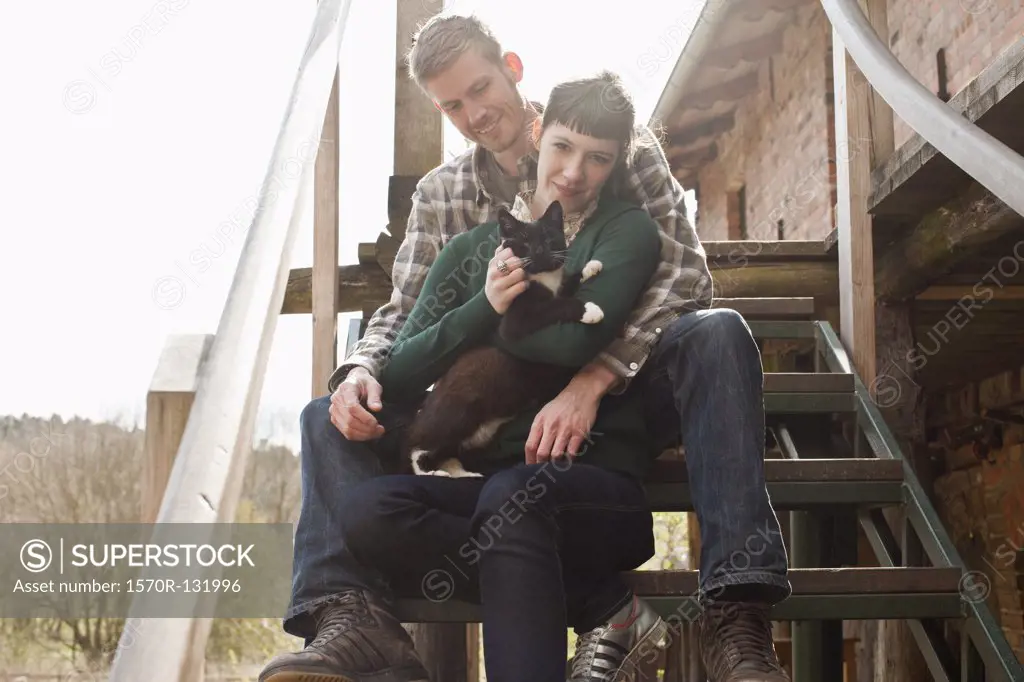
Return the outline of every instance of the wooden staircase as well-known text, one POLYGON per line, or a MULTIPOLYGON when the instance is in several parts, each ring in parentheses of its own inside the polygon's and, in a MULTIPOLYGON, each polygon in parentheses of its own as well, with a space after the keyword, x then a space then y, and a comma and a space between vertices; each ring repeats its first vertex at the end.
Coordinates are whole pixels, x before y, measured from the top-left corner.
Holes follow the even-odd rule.
MULTIPOLYGON (((936 512, 888 428, 873 397, 854 370, 832 324, 838 313, 836 246, 828 239, 820 241, 704 241, 716 294, 712 307, 728 307, 743 315, 762 350, 764 403, 769 441, 765 465, 767 488, 784 529, 791 565, 792 596, 775 608, 772 619, 800 624, 784 648, 790 657, 794 682, 843 679, 850 641, 843 634, 843 620, 907 620, 935 681, 981 679, 979 671, 986 667, 993 679, 1024 680, 1024 674, 984 600, 988 593, 978 574, 967 572, 936 512), (964 636, 959 653, 942 637, 943 621, 958 621, 962 631, 986 633, 979 648, 964 636), (873 556, 863 556, 865 543, 873 556)), ((664 682, 701 682, 693 625, 698 615, 696 570, 630 571, 625 577, 672 625, 664 682)), ((654 511, 693 512, 685 457, 670 450, 656 462, 645 485, 654 511)), ((398 605, 401 620, 410 623, 479 623, 479 608, 472 604, 407 595, 398 605)), ((385 283, 373 297, 366 288, 338 287, 341 309, 364 309, 364 317, 351 321, 345 354, 362 334, 371 312, 384 302, 389 289, 385 283)), ((361 265, 339 267, 339 281, 375 281, 365 270, 379 268, 389 281, 390 249, 379 249, 384 236, 375 243, 359 246, 361 265)), ((284 308, 295 312, 308 297, 309 271, 293 270, 284 308)))
MULTIPOLYGON (((767 487, 783 525, 790 553, 793 596, 775 607, 773 620, 809 623, 794 634, 791 644, 795 682, 843 679, 844 653, 843 620, 907 619, 935 680, 962 679, 955 669, 959 657, 939 635, 944 619, 994 633, 985 657, 997 669, 1002 666, 1009 680, 1022 679, 1013 656, 984 604, 973 600, 977 593, 964 590, 966 572, 939 518, 889 432, 870 394, 854 372, 830 322, 814 318, 817 311, 827 310, 827 297, 716 298, 714 307, 732 307, 744 316, 761 346, 788 339, 804 349, 792 362, 806 366, 806 371, 764 372, 765 417, 772 443, 765 465, 767 487), (874 551, 874 565, 858 565, 858 525, 874 551), (882 513, 885 508, 901 511, 902 524, 894 528, 882 513), (902 554, 899 547, 920 546, 924 552, 902 554)), ((694 662, 692 623, 697 619, 697 570, 627 572, 627 580, 666 618, 672 629, 667 682, 694 682, 702 677, 684 677, 685 661, 694 662)), ((735 288, 744 289, 750 276, 719 267, 730 254, 756 254, 757 279, 762 283, 801 257, 822 272, 835 265, 824 242, 707 242, 706 246, 716 285, 727 277, 735 288)), ((685 459, 670 451, 656 462, 646 483, 654 511, 694 511, 685 459)), ((408 623, 478 623, 478 606, 452 600, 441 602, 411 595, 399 601, 399 616, 408 623)), ((365 321, 355 320, 349 342, 357 338, 365 321)), ((977 652, 968 651, 968 660, 977 665, 977 652)))

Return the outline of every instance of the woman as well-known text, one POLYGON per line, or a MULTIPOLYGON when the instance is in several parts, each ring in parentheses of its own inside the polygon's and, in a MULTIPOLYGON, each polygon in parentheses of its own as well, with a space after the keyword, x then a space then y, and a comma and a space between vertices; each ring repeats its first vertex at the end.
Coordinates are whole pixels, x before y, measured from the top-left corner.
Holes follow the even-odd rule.
MULTIPOLYGON (((654 554, 652 518, 641 483, 656 452, 646 438, 641 408, 635 397, 608 395, 602 402, 582 454, 526 465, 525 444, 537 410, 529 411, 498 429, 492 447, 494 469, 482 479, 403 475, 378 477, 360 485, 347 496, 341 522, 347 545, 359 560, 382 571, 399 593, 414 590, 437 602, 456 595, 482 604, 486 672, 489 682, 564 682, 567 626, 580 635, 571 678, 583 680, 629 666, 664 642, 666 624, 625 585, 619 572, 636 568, 654 554)), ((478 344, 494 343, 523 358, 581 368, 615 338, 660 260, 660 231, 644 210, 615 198, 616 180, 633 152, 635 114, 629 97, 613 74, 557 85, 533 131, 539 159, 537 190, 517 197, 513 213, 523 221, 541 217, 554 200, 563 205, 570 271, 595 258, 603 263, 602 271, 583 285, 577 295, 602 308, 605 318, 597 324, 557 324, 513 344, 496 337, 499 319, 526 286, 522 264, 507 248, 495 251, 497 223, 487 223, 454 238, 442 249, 404 326, 380 379, 385 394, 409 401, 439 378, 459 353, 478 344)))

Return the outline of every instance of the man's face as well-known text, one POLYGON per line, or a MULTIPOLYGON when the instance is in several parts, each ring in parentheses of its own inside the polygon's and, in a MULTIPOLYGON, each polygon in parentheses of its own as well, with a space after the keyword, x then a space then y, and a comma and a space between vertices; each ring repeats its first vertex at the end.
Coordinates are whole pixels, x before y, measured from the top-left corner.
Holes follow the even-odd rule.
POLYGON ((426 88, 429 94, 464 137, 496 154, 506 151, 524 138, 525 114, 522 100, 515 86, 513 73, 509 67, 497 65, 481 56, 477 50, 471 48, 462 54, 448 69, 426 82, 426 88))

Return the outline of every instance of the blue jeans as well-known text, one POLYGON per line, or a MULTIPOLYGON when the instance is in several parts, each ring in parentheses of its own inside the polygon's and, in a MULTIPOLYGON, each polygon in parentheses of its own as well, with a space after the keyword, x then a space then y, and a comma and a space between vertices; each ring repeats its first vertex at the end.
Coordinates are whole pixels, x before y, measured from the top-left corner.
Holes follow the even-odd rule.
POLYGON ((744 318, 733 310, 720 308, 686 313, 665 330, 632 389, 644 392, 646 421, 658 444, 667 447, 680 443, 684 446, 693 503, 700 527, 700 599, 749 600, 775 604, 789 596, 788 559, 779 523, 770 501, 764 478, 765 419, 763 397, 763 375, 759 350, 744 318))
POLYGON ((632 598, 620 572, 634 569, 654 555, 653 518, 641 483, 622 474, 565 459, 531 465, 521 464, 484 478, 449 479, 431 476, 402 475, 378 477, 355 488, 342 503, 341 535, 355 559, 386 574, 396 596, 412 596, 442 602, 455 598, 481 604, 487 678, 495 682, 564 682, 568 626, 582 633, 604 623, 632 598))
MULTIPOLYGON (((686 313, 664 330, 656 348, 628 390, 643 390, 651 433, 666 447, 680 441, 685 448, 693 500, 701 530, 700 597, 718 598, 730 594, 775 604, 788 596, 791 590, 787 575, 788 559, 776 515, 771 506, 764 479, 764 437, 763 378, 759 352, 748 326, 739 314, 726 308, 686 313)), ((388 431, 378 442, 348 442, 329 421, 329 397, 312 400, 301 414, 302 506, 295 539, 292 597, 283 628, 293 635, 310 638, 314 633, 309 611, 345 588, 358 587, 386 594, 391 585, 379 571, 360 562, 345 543, 341 529, 345 499, 358 484, 386 472, 386 460, 396 452, 398 435, 413 413, 416 405, 386 406, 378 418, 388 431)))

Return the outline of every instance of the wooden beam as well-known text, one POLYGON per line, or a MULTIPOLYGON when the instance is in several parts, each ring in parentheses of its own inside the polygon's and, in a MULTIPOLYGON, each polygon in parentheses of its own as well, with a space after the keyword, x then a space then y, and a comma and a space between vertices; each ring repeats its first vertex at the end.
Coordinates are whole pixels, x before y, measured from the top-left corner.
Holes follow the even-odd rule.
POLYGON ((685 95, 683 101, 685 108, 695 108, 704 109, 709 108, 719 101, 736 101, 742 99, 756 90, 759 83, 759 71, 753 71, 731 80, 685 95))
POLYGON ((755 63, 767 58, 781 51, 784 28, 736 44, 715 48, 705 53, 702 58, 702 68, 710 67, 730 68, 741 62, 755 63))
POLYGON ((173 335, 167 338, 147 393, 147 403, 143 470, 141 523, 155 523, 164 494, 191 410, 198 387, 201 370, 214 336, 207 334, 173 335))
POLYGON ((715 137, 731 130, 735 125, 734 110, 703 122, 672 130, 668 138, 668 149, 670 155, 674 148, 685 148, 706 137, 715 137))
MULTIPOLYGON (((832 262, 805 261, 794 260, 775 263, 751 261, 744 265, 738 262, 730 266, 709 264, 711 271, 716 298, 777 298, 812 297, 824 302, 838 302, 838 277, 836 264, 832 262)), ((391 281, 378 265, 345 265, 338 268, 338 311, 343 312, 362 311, 378 307, 387 301, 393 289, 391 281)), ((309 314, 311 310, 311 268, 291 269, 281 314, 309 314)))
POLYGON ((969 190, 928 215, 914 228, 885 249, 876 260, 875 288, 877 297, 886 302, 907 300, 924 291, 937 278, 950 271, 976 250, 1024 227, 1024 219, 978 183, 973 183, 969 190))
POLYGON ((762 16, 768 11, 786 11, 809 3, 810 0, 739 0, 733 10, 737 14, 741 14, 746 18, 756 18, 762 16))
MULTIPOLYGON (((339 312, 362 312, 367 306, 378 307, 388 300, 393 288, 390 278, 377 264, 368 265, 347 265, 339 267, 337 280, 338 294, 337 308, 339 312)), ((281 314, 310 314, 312 299, 311 293, 312 275, 312 268, 297 268, 290 271, 281 314)))
POLYGON ((313 190, 314 215, 313 220, 314 241, 312 273, 312 359, 311 393, 313 398, 329 394, 327 384, 330 376, 338 365, 337 358, 339 211, 339 165, 340 161, 339 142, 339 68, 336 72, 325 116, 315 167, 313 190))
POLYGON ((986 294, 990 293, 991 297, 981 297, 978 290, 972 285, 940 285, 929 286, 915 297, 915 301, 935 301, 958 302, 966 298, 980 299, 985 302, 990 301, 1024 301, 1024 286, 1018 285, 1009 285, 1000 287, 986 286, 986 294))
POLYGON ((686 169, 699 167, 716 159, 718 155, 718 146, 716 142, 711 142, 706 146, 692 149, 682 152, 675 150, 671 150, 673 155, 669 159, 671 165, 678 169, 686 169))

